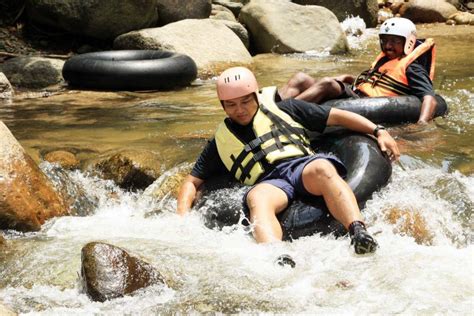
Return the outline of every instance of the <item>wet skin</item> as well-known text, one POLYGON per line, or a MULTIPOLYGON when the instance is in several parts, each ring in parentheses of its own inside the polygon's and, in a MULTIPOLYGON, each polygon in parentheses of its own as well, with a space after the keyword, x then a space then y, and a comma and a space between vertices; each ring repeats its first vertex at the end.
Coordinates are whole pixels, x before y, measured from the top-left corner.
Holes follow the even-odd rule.
POLYGON ((380 42, 382 50, 386 55, 389 59, 393 59, 402 57, 404 54, 404 50, 405 38, 400 36, 392 35, 380 35, 380 42))

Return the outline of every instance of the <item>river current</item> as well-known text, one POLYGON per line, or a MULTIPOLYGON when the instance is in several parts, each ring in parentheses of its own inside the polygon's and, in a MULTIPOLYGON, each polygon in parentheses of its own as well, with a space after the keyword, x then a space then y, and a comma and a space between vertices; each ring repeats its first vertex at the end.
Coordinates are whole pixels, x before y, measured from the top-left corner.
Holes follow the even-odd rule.
MULTIPOLYGON (((20 314, 33 315, 69 315, 183 313, 215 313, 422 314, 472 315, 474 308, 474 256, 472 219, 474 194, 474 57, 474 26, 418 25, 422 37, 435 37, 438 50, 437 72, 434 82, 437 93, 445 97, 451 112, 422 128, 413 125, 393 126, 388 130, 396 136, 402 150, 401 161, 393 165, 393 175, 389 184, 369 200, 364 212, 370 230, 381 245, 375 255, 355 256, 348 238, 336 239, 330 236, 312 236, 289 242, 257 246, 246 227, 236 226, 219 231, 205 228, 197 211, 181 220, 174 213, 176 201, 168 196, 159 201, 146 192, 126 193, 109 181, 102 180, 86 171, 70 171, 70 179, 99 201, 93 215, 82 217, 66 216, 48 221, 40 232, 23 234, 11 231, 3 231, 8 244, 0 254, 0 301, 20 314), (154 265, 168 280, 168 286, 154 286, 139 291, 133 295, 101 303, 91 301, 80 286, 81 248, 90 241, 103 241, 122 247, 154 265), (272 261, 282 253, 290 253, 298 264, 295 269, 277 267, 272 261)), ((11 104, 0 104, 0 118, 35 160, 40 162, 43 153, 54 149, 68 149, 85 163, 122 149, 148 149, 161 154, 164 177, 180 166, 192 163, 224 114, 215 96, 214 82, 198 80, 192 87, 170 92, 101 92, 66 90, 45 98, 16 98, 11 104)), ((368 29, 359 37, 350 37, 351 54, 337 56, 314 52, 281 56, 268 54, 254 57, 256 75, 262 85, 282 85, 297 70, 319 77, 348 73, 355 74, 366 68, 379 52, 376 29, 368 29)), ((42 169, 49 175, 52 166, 41 162, 42 169)))

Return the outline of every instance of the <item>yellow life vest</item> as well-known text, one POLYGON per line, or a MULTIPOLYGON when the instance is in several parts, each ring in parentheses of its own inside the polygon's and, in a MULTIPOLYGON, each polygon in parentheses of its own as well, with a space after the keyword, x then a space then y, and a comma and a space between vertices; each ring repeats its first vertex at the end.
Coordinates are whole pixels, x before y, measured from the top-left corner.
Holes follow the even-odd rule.
POLYGON ((369 70, 362 72, 357 78, 354 83, 355 88, 370 97, 406 95, 410 94, 410 88, 406 74, 407 67, 425 53, 430 53, 427 55, 428 59, 428 63, 423 65, 429 72, 430 79, 433 80, 434 76, 435 62, 436 53, 434 40, 429 38, 420 44, 409 54, 403 57, 390 60, 385 63, 376 71, 374 69, 380 59, 384 57, 385 53, 380 53, 369 70))
POLYGON ((276 87, 268 87, 262 89, 258 95, 259 103, 259 107, 253 119, 252 126, 256 138, 248 143, 244 143, 229 127, 229 121, 227 120, 220 124, 216 131, 215 138, 219 155, 225 166, 237 180, 248 185, 253 185, 265 171, 261 161, 264 159, 271 164, 279 160, 287 158, 304 156, 312 153, 304 128, 298 123, 293 120, 289 115, 278 108, 274 101, 274 97, 276 92, 276 87))

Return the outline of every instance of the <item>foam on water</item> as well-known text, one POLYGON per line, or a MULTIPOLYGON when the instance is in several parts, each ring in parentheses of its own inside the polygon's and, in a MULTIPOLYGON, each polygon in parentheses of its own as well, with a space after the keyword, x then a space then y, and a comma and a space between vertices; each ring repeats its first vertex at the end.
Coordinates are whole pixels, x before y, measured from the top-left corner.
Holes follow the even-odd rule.
POLYGON ((102 199, 94 215, 85 217, 64 217, 51 220, 37 236, 28 240, 22 258, 14 258, 15 264, 7 264, 6 273, 20 275, 0 291, 0 298, 7 305, 26 314, 39 315, 123 313, 189 312, 193 311, 250 312, 361 313, 420 313, 446 312, 467 314, 472 310, 473 280, 472 268, 474 250, 470 242, 463 237, 466 229, 454 215, 453 206, 437 194, 439 187, 438 179, 447 177, 466 189, 452 193, 461 196, 465 193, 472 202, 474 178, 455 173, 446 173, 424 163, 405 158, 404 169, 395 166, 392 182, 369 202, 366 212, 371 232, 375 233, 381 249, 373 256, 355 256, 347 238, 337 239, 330 236, 311 236, 289 243, 257 245, 245 227, 235 226, 219 231, 205 228, 198 214, 194 213, 182 218, 169 211, 156 212, 158 202, 146 194, 122 192, 108 182, 76 173, 75 177, 83 182, 85 188, 97 195, 116 195, 114 199, 102 199), (153 264, 170 282, 170 288, 152 287, 130 296, 103 303, 91 302, 78 285, 80 265, 80 248, 88 242, 96 240, 108 242, 121 247, 153 264), (426 215, 427 225, 435 237, 431 246, 416 243, 412 237, 394 232, 394 226, 388 223, 379 210, 395 207, 418 211, 426 215), (282 268, 274 264, 275 258, 283 253, 291 254, 297 263, 296 269, 282 268))

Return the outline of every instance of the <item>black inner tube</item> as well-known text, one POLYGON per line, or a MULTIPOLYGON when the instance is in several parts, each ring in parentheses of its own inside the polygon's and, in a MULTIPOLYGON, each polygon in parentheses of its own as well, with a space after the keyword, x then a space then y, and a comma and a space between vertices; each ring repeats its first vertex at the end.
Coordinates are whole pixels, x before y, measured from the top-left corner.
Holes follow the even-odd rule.
MULTIPOLYGON (((344 131, 340 131, 335 133, 322 135, 317 141, 318 145, 316 152, 331 152, 338 156, 346 166, 348 172, 346 180, 356 196, 360 209, 364 207, 366 202, 372 195, 376 191, 387 184, 392 172, 391 163, 381 152, 375 140, 367 135, 344 131)), ((202 213, 205 225, 210 228, 220 228, 241 222, 248 223, 243 215, 242 198, 249 187, 238 184, 233 180, 223 177, 206 180, 202 193, 202 197, 197 201, 195 208, 202 213)), ((283 212, 279 214, 278 218, 282 226, 285 240, 290 240, 319 233, 326 234, 342 235, 346 233, 345 228, 331 216, 322 198, 317 197, 308 199, 299 199, 295 201, 283 212)))
POLYGON ((65 63, 63 69, 63 76, 69 85, 76 87, 104 90, 158 90, 171 89, 175 87, 189 85, 197 76, 197 68, 195 63, 189 56, 168 51, 150 50, 125 50, 121 51, 108 51, 89 53, 74 56, 65 63))
MULTIPOLYGON (((322 103, 337 108, 350 111, 361 115, 376 123, 380 123, 397 124, 409 122, 417 122, 421 111, 421 107, 422 103, 419 98, 412 96, 397 96, 395 97, 375 97, 343 99, 330 100, 324 103, 322 103)), ((448 107, 444 98, 439 95, 436 95, 437 105, 435 110, 434 117, 443 116, 448 113, 448 107)))

